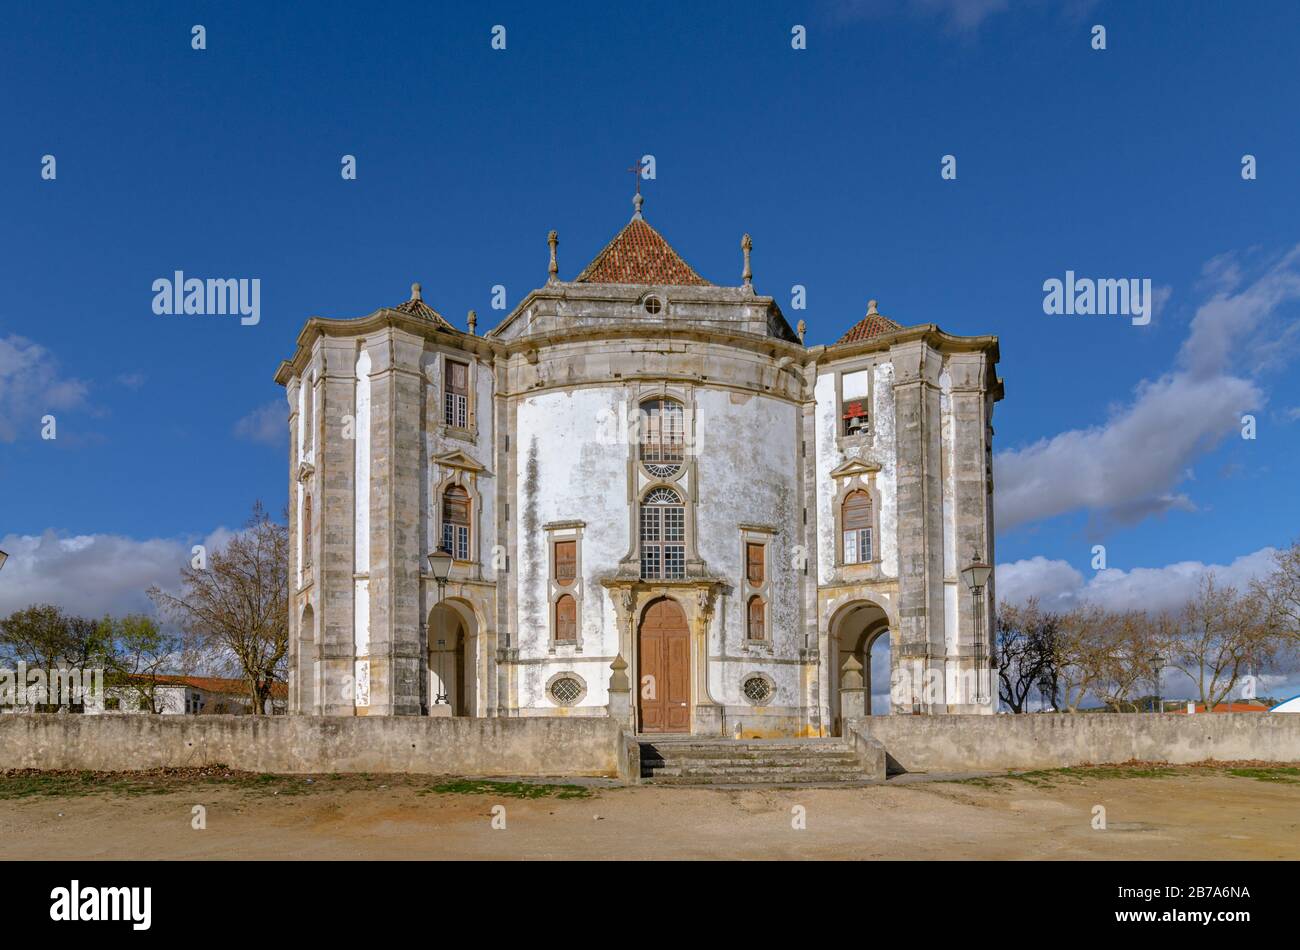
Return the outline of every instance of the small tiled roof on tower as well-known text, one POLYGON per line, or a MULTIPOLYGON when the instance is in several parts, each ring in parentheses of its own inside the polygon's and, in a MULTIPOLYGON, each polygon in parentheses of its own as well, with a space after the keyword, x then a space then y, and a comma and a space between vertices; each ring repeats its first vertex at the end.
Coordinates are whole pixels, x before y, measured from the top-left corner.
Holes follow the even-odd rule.
POLYGON ((686 263, 659 233, 641 217, 641 197, 639 193, 635 200, 636 212, 631 220, 590 263, 575 280, 580 283, 613 283, 622 284, 711 286, 708 282, 686 263))
POLYGON ((412 295, 410 299, 389 309, 394 310, 428 320, 447 329, 456 330, 448 321, 423 301, 420 283, 413 283, 411 289, 412 295))
POLYGON ((891 319, 878 313, 876 300, 869 301, 867 314, 838 340, 837 344, 863 341, 895 332, 902 329, 902 326, 891 319))

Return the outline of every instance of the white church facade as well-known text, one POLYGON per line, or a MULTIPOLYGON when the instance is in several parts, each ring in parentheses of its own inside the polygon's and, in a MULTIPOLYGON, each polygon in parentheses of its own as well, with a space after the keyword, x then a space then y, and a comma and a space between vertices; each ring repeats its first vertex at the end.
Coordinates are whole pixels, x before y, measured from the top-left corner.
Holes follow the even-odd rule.
POLYGON ((428 304, 416 284, 408 301, 356 319, 310 318, 275 379, 286 388, 290 411, 290 713, 329 716, 617 716, 639 733, 765 736, 837 735, 844 719, 871 713, 871 646, 888 638, 892 713, 990 713, 998 691, 991 663, 993 585, 968 590, 961 573, 972 560, 993 563, 991 413, 1002 394, 996 337, 953 337, 932 324, 904 326, 878 313, 875 305, 833 345, 806 346, 773 299, 754 290, 746 234, 739 286, 715 286, 696 273, 642 216, 640 195, 632 219, 574 280, 560 280, 554 231, 548 278, 485 336, 455 328, 428 304), (443 582, 429 556, 442 549, 452 556, 443 582))

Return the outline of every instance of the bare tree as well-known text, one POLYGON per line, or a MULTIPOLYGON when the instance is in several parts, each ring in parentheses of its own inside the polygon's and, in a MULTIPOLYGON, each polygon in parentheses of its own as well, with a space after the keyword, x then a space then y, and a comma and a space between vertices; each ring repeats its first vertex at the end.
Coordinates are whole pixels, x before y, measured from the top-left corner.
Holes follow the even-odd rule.
POLYGON ((1057 678, 1054 642, 1058 620, 1057 615, 1041 610, 1036 599, 1030 599, 1025 605, 1013 605, 1003 602, 998 608, 996 626, 998 670, 1000 699, 1014 713, 1023 713, 1033 690, 1047 685, 1054 704, 1057 678))
POLYGON ((1196 594, 1165 633, 1165 645, 1172 667, 1186 674, 1198 687, 1200 700, 1209 712, 1224 700, 1247 672, 1268 666, 1277 653, 1279 638, 1269 624, 1269 602, 1255 590, 1242 595, 1232 586, 1219 586, 1212 572, 1206 572, 1196 594))
POLYGON ((1152 659, 1158 649, 1153 634, 1155 628, 1146 614, 1136 611, 1106 615, 1106 622, 1102 625, 1098 639, 1103 648, 1093 653, 1097 668, 1093 690, 1096 695, 1116 712, 1125 711, 1126 707, 1139 712, 1137 687, 1151 679, 1152 659))
POLYGON ((161 610, 175 619, 181 629, 201 648, 212 649, 236 663, 249 688, 253 715, 263 715, 274 682, 284 682, 288 636, 288 535, 286 526, 272 521, 258 501, 246 526, 220 551, 210 553, 205 568, 188 565, 181 570, 182 593, 176 597, 154 586, 148 593, 161 610))
POLYGON ((1058 705, 1071 713, 1077 712, 1084 699, 1092 693, 1105 672, 1105 666, 1114 638, 1115 616, 1095 605, 1084 604, 1074 608, 1059 617, 1053 641, 1054 659, 1060 698, 1058 705))
POLYGON ((1252 592, 1266 603, 1268 626, 1278 634, 1289 640, 1292 647, 1300 647, 1300 542, 1295 542, 1289 548, 1274 553, 1275 567, 1267 577, 1253 585, 1252 592))

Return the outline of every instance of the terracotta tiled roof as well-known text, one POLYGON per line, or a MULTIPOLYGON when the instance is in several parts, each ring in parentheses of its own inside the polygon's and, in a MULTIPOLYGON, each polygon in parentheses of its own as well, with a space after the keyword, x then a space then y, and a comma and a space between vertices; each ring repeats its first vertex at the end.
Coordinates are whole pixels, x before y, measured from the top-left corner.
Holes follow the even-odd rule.
MULTIPOLYGON (((159 685, 187 686, 214 694, 248 696, 250 691, 247 682, 240 679, 228 678, 161 674, 154 677, 159 685)), ((276 699, 287 699, 287 685, 276 681, 271 688, 271 696, 276 699)), ((149 680, 149 675, 131 675, 131 679, 140 681, 149 680)))
POLYGON ((425 319, 451 330, 456 329, 444 318, 422 300, 420 284, 412 284, 412 296, 409 300, 390 308, 420 318, 425 319))
MULTIPOLYGON (((1219 703, 1214 708, 1214 713, 1244 713, 1269 712, 1269 707, 1257 701, 1241 702, 1219 703)), ((1195 712, 1199 714, 1206 712, 1206 705, 1198 702, 1195 706, 1195 712)), ((1186 707, 1182 706, 1168 711, 1172 713, 1186 713, 1186 707)))
POLYGON ((686 285, 709 286, 709 282, 700 277, 677 253, 657 231, 637 215, 625 226, 576 278, 576 282, 658 285, 686 285))
POLYGON ((888 334, 902 329, 902 326, 891 319, 880 314, 876 310, 876 301, 871 301, 866 315, 840 338, 837 343, 857 342, 888 334))

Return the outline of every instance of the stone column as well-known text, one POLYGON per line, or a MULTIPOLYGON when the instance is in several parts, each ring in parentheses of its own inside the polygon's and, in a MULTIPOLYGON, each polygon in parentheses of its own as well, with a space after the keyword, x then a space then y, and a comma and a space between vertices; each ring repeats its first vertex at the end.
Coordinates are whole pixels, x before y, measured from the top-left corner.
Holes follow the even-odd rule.
POLYGON ((421 340, 406 332, 392 328, 368 341, 371 362, 370 589, 370 715, 420 715, 420 576, 424 545, 421 537, 420 486, 424 468, 422 430, 421 340))
POLYGON ((993 614, 987 599, 984 604, 984 626, 983 647, 977 656, 974 641, 974 605, 970 591, 960 579, 960 572, 976 553, 990 563, 994 563, 993 539, 989 517, 991 485, 985 379, 987 368, 985 353, 955 353, 948 358, 947 371, 951 381, 952 453, 953 458, 955 566, 958 610, 957 653, 951 660, 961 673, 959 694, 951 699, 954 712, 989 713, 996 709, 991 696, 997 685, 991 682, 990 665, 993 614), (983 693, 982 702, 976 702, 976 676, 983 693))
POLYGON ((317 621, 322 669, 321 711, 326 715, 355 716, 354 677, 354 527, 355 441, 345 436, 345 429, 355 412, 355 366, 358 341, 354 338, 323 337, 317 343, 322 377, 319 386, 318 424, 321 437, 317 448, 316 474, 319 533, 319 555, 313 571, 317 594, 317 621))
POLYGON ((894 394, 897 455, 897 514, 898 518, 900 655, 896 665, 912 684, 912 702, 899 713, 945 711, 944 658, 946 654, 944 631, 943 519, 942 490, 940 393, 938 383, 942 360, 925 341, 916 340, 893 347, 890 354, 895 368, 894 394))
POLYGON ((312 714, 312 709, 303 709, 302 692, 303 671, 299 670, 300 621, 303 605, 297 594, 300 587, 299 503, 300 487, 298 479, 299 457, 298 434, 299 420, 298 403, 302 380, 296 376, 287 383, 286 392, 289 408, 288 432, 289 436, 288 572, 289 599, 288 604, 288 714, 312 714))

